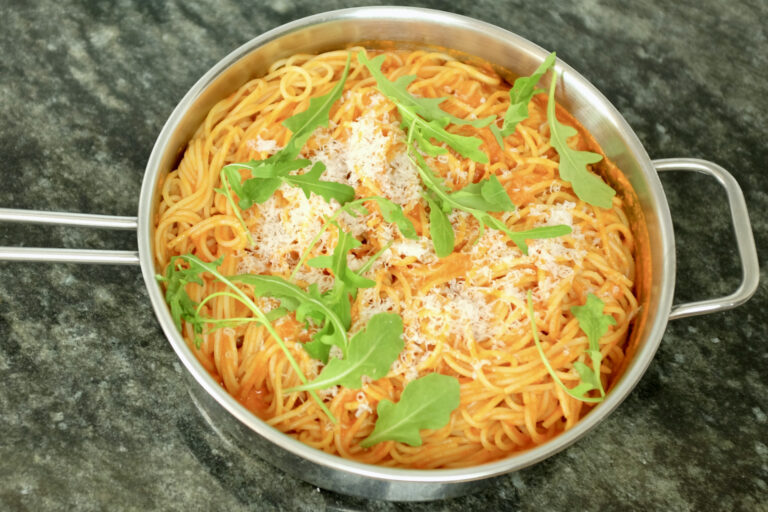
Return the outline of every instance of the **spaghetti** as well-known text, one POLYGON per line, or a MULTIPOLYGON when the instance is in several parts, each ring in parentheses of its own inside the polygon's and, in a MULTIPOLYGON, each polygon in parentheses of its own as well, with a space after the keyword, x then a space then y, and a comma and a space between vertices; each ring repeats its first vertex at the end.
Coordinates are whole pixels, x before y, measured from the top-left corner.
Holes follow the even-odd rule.
MULTIPOLYGON (((323 179, 353 186, 357 198, 380 195, 400 205, 420 236, 415 240, 408 240, 373 207, 365 216, 338 215, 337 224, 361 242, 348 256, 349 268, 359 270, 376 252, 382 254, 364 274, 377 284, 360 290, 351 306, 352 332, 361 331, 374 313, 395 312, 403 318, 405 347, 385 378, 364 380, 360 391, 337 387, 320 391, 320 397, 339 422, 335 425, 306 392, 285 392, 301 383, 284 353, 262 324, 244 323, 205 332, 198 347, 191 325, 183 325, 183 334, 200 362, 238 401, 269 424, 315 448, 366 463, 413 468, 448 468, 482 464, 543 443, 576 424, 592 405, 573 398, 554 382, 535 347, 525 297, 532 291, 535 327, 547 358, 562 382, 572 388, 580 381, 573 362, 585 361, 588 342, 570 308, 584 304, 590 292, 601 299, 615 323, 600 340, 600 377, 607 390, 623 365, 630 324, 639 307, 635 292, 635 239, 620 194, 606 210, 582 202, 558 173, 558 156, 550 144, 545 94, 536 95, 529 105, 529 115, 499 147, 489 127, 449 126, 451 132, 480 138, 490 163, 480 164, 451 152, 426 159, 430 168, 453 191, 495 175, 517 208, 499 216, 511 230, 520 231, 541 226, 568 225, 573 232, 562 237, 529 241, 527 256, 499 230, 485 229, 481 236, 477 220, 460 210, 449 215, 455 234, 455 250, 446 258, 437 258, 429 238, 429 212, 415 166, 409 158, 396 107, 380 93, 366 68, 353 58, 342 97, 331 109, 329 128, 317 129, 302 151, 306 158, 326 164, 323 179), (432 372, 453 376, 460 381, 460 404, 442 429, 423 431, 421 447, 386 440, 366 450, 358 444, 373 430, 379 400, 397 400, 407 383, 432 372)), ((295 55, 272 64, 266 76, 248 82, 212 109, 193 137, 177 169, 165 177, 157 210, 154 245, 156 265, 164 268, 173 256, 191 253, 208 262, 224 256, 220 270, 223 275, 251 273, 283 276, 305 289, 315 283, 321 292, 331 287, 334 277, 325 269, 297 265, 300 256, 339 205, 283 184, 268 200, 241 213, 253 242, 252 246, 230 202, 214 189, 221 187, 220 171, 227 164, 263 159, 284 147, 291 135, 281 121, 307 109, 310 99, 325 94, 337 83, 352 49, 315 55, 295 55)), ((489 66, 468 64, 443 53, 388 51, 382 69, 391 81, 406 75, 418 76, 408 90, 418 97, 448 97, 439 107, 462 119, 503 116, 509 104, 509 86, 489 66)), ((317 376, 322 366, 301 348, 310 335, 304 324, 287 314, 273 324, 308 378, 317 376)), ((207 318, 230 319, 250 316, 249 310, 230 296, 218 295, 204 302, 207 318)), ((599 150, 577 123, 558 107, 558 118, 580 130, 569 142, 573 148, 599 150)), ((187 291, 196 302, 224 289, 220 282, 206 278, 203 286, 189 285, 187 291)), ((309 255, 331 255, 339 234, 327 228, 309 255)), ((276 300, 256 298, 265 312, 279 305, 276 300)))

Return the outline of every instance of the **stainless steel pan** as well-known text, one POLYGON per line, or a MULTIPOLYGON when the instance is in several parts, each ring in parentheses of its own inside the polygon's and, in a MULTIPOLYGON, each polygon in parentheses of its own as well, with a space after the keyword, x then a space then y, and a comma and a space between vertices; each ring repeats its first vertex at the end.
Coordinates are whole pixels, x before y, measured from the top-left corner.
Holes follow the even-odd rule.
POLYGON ((573 428, 545 444, 493 463, 461 469, 441 470, 392 469, 353 462, 313 449, 270 427, 246 410, 220 387, 199 364, 174 325, 154 275, 162 271, 153 264, 152 235, 158 180, 174 168, 187 142, 208 111, 216 102, 250 79, 264 73, 271 62, 296 52, 320 52, 364 41, 395 41, 410 47, 445 47, 479 57, 515 75, 529 74, 549 53, 536 45, 506 30, 466 17, 425 9, 393 7, 372 7, 334 11, 298 20, 256 37, 221 60, 197 82, 176 107, 159 136, 147 164, 137 218, 0 209, 0 221, 67 225, 111 229, 138 230, 138 252, 18 248, 0 248, 0 260, 121 264, 140 264, 148 292, 158 319, 171 344, 187 370, 186 375, 192 396, 211 426, 245 452, 251 452, 303 480, 334 491, 371 498, 397 500, 422 500, 451 497, 471 492, 492 481, 492 477, 529 466, 561 450, 580 438, 616 408, 639 381, 658 347, 668 320, 730 309, 746 301, 758 287, 758 265, 756 251, 743 195, 734 178, 715 163, 691 159, 651 160, 624 118, 588 81, 560 60, 556 67, 561 78, 556 97, 593 135, 610 159, 624 171, 636 193, 648 230, 651 276, 645 309, 646 321, 637 338, 637 353, 606 399, 573 428), (727 191, 744 278, 736 291, 726 297, 672 306, 675 278, 675 244, 670 214, 657 172, 674 170, 696 171, 716 178, 727 191))

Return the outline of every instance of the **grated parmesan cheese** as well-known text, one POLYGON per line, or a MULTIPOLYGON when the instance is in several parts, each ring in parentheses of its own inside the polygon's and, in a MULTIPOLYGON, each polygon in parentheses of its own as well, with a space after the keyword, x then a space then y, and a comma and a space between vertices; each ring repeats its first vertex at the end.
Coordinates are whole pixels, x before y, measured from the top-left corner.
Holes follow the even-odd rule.
POLYGON ((373 414, 373 409, 371 408, 364 392, 361 391, 357 393, 356 397, 358 404, 358 406, 355 412, 355 417, 360 417, 363 413, 368 412, 366 413, 373 414))
MULTIPOLYGON (((309 159, 314 163, 320 161, 327 165, 322 179, 346 184, 356 188, 366 184, 374 190, 378 190, 385 197, 402 206, 413 206, 420 198, 421 185, 417 170, 402 147, 403 133, 389 118, 388 114, 376 118, 375 111, 369 110, 346 127, 347 139, 343 142, 331 137, 330 130, 319 130, 315 135, 319 148, 309 159)), ((371 103, 373 107, 384 99, 379 93, 371 96, 371 103)))
POLYGON ((393 243, 391 247, 392 254, 401 256, 402 258, 415 257, 417 261, 423 264, 429 264, 434 262, 438 259, 433 246, 431 239, 421 236, 417 240, 405 239, 399 240, 393 243))
POLYGON ((344 355, 343 352, 340 347, 334 345, 330 347, 329 356, 329 360, 334 358, 337 359, 343 359, 344 355))
POLYGON ((356 301, 359 313, 350 331, 351 332, 356 332, 364 328, 367 324, 371 317, 379 313, 391 311, 394 309, 394 302, 387 296, 381 297, 380 293, 376 287, 364 288, 359 290, 356 301))
POLYGON ((401 131, 389 121, 388 116, 384 119, 379 119, 374 115, 374 111, 370 111, 350 124, 346 151, 347 150, 348 169, 356 174, 361 183, 371 182, 376 188, 380 189, 383 196, 403 206, 412 205, 419 200, 421 187, 418 172, 404 151, 393 149, 403 136, 401 131), (384 134, 384 127, 388 133, 384 134))
MULTIPOLYGON (((546 274, 538 283, 537 299, 546 300, 560 281, 572 279, 575 274, 574 267, 582 266, 587 251, 568 246, 566 236, 548 239, 534 240, 529 241, 529 253, 528 257, 537 268, 546 274), (564 266, 561 262, 569 263, 564 266)), ((573 211, 576 205, 570 201, 558 204, 550 205, 533 205, 530 209, 531 215, 542 219, 537 225, 542 226, 567 225, 573 229, 572 238, 584 239, 578 227, 573 225, 573 211)))
POLYGON ((282 149, 275 140, 264 140, 259 136, 255 139, 249 139, 246 143, 247 147, 253 150, 271 155, 282 149))
MULTIPOLYGON (((318 390, 317 392, 321 399, 328 400, 336 397, 340 390, 341 386, 337 385, 326 389, 318 390)), ((328 422, 330 423, 332 427, 332 423, 328 422)))
MULTIPOLYGON (((292 269, 292 265, 322 226, 324 217, 332 214, 338 207, 338 203, 329 204, 322 198, 313 193, 308 199, 300 189, 283 184, 274 195, 262 204, 254 206, 253 213, 258 219, 252 229, 252 234, 255 242, 254 247, 248 249, 240 264, 244 270, 255 271, 259 273, 269 273, 284 274, 292 269), (283 200, 292 205, 289 209, 282 206, 283 200)), ((327 252, 330 234, 326 231, 318 244, 319 250, 327 252)))

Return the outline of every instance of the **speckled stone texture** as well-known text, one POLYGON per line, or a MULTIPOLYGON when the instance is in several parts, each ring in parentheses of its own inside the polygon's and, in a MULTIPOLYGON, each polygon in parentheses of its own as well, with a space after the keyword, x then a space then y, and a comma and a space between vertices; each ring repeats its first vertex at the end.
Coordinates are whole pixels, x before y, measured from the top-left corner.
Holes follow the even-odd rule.
MULTIPOLYGON (((497 2, 488 0, 414 3, 455 12, 497 24, 552 50, 587 77, 618 107, 653 158, 689 156, 719 161, 733 173, 745 191, 761 261, 761 287, 751 302, 730 312, 672 322, 647 373, 626 402, 587 437, 569 449, 529 469, 502 478, 498 485, 475 496, 423 504, 371 502, 325 492, 283 474, 259 459, 246 458, 211 431, 189 399, 180 366, 153 316, 138 268, 0 263, 0 510, 552 510, 768 510, 768 278, 764 259, 768 249, 768 46, 766 27, 768 5, 763 1, 684 0, 678 1, 497 2)), ((145 163, 167 115, 195 80, 233 48, 268 29, 310 13, 356 5, 345 1, 205 1, 33 2, 5 0, 0 7, 0 206, 134 216, 145 163)), ((737 285, 739 271, 724 193, 705 177, 673 174, 663 177, 678 234, 678 302, 726 294, 737 285)), ((133 234, 0 224, 0 245, 133 249, 133 234)))

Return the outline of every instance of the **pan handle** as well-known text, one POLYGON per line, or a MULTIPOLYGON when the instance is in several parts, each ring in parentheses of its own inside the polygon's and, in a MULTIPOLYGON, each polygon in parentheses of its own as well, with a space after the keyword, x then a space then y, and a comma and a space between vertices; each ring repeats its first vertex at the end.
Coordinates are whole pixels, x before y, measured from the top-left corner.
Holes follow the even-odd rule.
POLYGON ((657 171, 670 171, 674 170, 693 171, 714 177, 726 189, 738 249, 742 268, 742 280, 736 291, 727 296, 677 305, 673 306, 669 316, 670 320, 722 311, 734 308, 746 302, 755 292, 758 286, 759 278, 759 266, 756 249, 745 200, 741 189, 734 177, 722 167, 710 161, 686 158, 657 159, 652 162, 657 171))
MULTIPOLYGON (((136 265, 140 263, 138 251, 122 251, 100 250, 11 247, 0 247, 0 261, 50 262, 136 265)), ((0 208, 0 222, 11 222, 29 224, 38 224, 72 226, 121 230, 137 230, 138 222, 137 217, 125 217, 71 213, 24 210, 0 208)))

